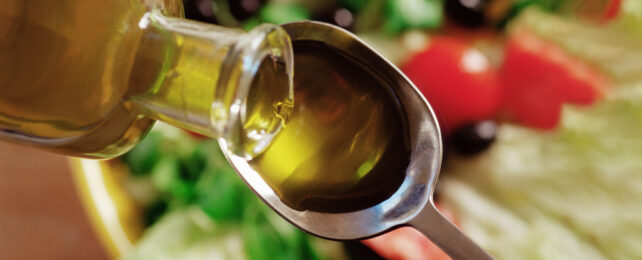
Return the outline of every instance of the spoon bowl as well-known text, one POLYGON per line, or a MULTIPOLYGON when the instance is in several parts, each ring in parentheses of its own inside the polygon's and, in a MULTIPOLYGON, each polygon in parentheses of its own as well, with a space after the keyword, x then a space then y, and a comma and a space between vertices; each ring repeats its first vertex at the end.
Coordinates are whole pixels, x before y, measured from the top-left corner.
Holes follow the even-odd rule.
MULTIPOLYGON (((330 213, 307 210, 303 211, 294 209, 285 204, 274 191, 250 165, 246 159, 226 152, 227 159, 250 187, 273 209, 284 218, 305 231, 324 238, 336 240, 351 240, 362 239, 378 235, 398 227, 409 225, 415 227, 455 259, 493 259, 437 211, 432 198, 439 173, 442 156, 442 142, 439 128, 435 115, 428 103, 412 83, 391 63, 351 33, 338 27, 319 22, 305 21, 286 24, 282 26, 288 33, 293 43, 297 41, 316 41, 335 48, 367 65, 369 69, 387 82, 398 99, 407 123, 407 137, 411 153, 409 165, 395 174, 404 174, 404 179, 401 185, 391 196, 377 204, 365 209, 341 213, 330 213)), ((224 140, 219 140, 223 151, 228 151, 224 140)))

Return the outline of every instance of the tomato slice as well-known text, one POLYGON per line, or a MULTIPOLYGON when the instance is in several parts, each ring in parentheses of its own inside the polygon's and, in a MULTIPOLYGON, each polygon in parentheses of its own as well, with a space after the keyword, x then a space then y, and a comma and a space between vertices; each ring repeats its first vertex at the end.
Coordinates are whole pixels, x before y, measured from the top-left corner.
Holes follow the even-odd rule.
POLYGON ((609 87, 608 79, 588 64, 572 56, 556 45, 545 41, 529 31, 521 30, 512 34, 505 50, 505 59, 500 72, 500 76, 504 90, 504 106, 511 117, 516 121, 528 126, 540 129, 553 129, 557 126, 560 119, 562 105, 566 103, 578 105, 590 105, 605 95, 609 87))
POLYGON ((427 49, 417 54, 402 66, 402 70, 424 95, 436 113, 441 126, 446 133, 464 124, 490 118, 494 116, 499 108, 501 93, 496 71, 490 64, 484 55, 464 42, 454 38, 440 36, 432 38, 427 49))
POLYGON ((620 10, 622 5, 622 0, 610 0, 608 5, 604 14, 604 20, 607 21, 612 19, 616 17, 620 10))

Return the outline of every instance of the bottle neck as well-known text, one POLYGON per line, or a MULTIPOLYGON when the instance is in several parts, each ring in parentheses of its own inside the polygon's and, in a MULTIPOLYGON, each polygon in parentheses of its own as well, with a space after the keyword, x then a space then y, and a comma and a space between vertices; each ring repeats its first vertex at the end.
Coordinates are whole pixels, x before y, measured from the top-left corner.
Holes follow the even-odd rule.
POLYGON ((130 78, 129 104, 136 113, 211 137, 223 138, 235 154, 252 157, 263 150, 283 125, 285 109, 274 109, 287 103, 290 110, 293 98, 292 85, 292 51, 288 35, 279 27, 274 25, 263 25, 249 32, 196 22, 178 18, 166 17, 156 10, 146 14, 139 23, 142 33, 141 39, 130 78))

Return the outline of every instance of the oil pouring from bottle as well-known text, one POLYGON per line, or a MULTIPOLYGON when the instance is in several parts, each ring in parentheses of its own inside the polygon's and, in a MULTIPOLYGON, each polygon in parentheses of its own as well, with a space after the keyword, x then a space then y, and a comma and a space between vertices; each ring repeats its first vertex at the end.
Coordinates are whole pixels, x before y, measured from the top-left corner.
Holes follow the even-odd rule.
POLYGON ((494 259, 436 210, 433 198, 441 162, 442 150, 440 130, 434 114, 426 100, 406 77, 388 61, 352 34, 337 27, 317 22, 303 21, 282 25, 293 41, 295 53, 295 108, 287 125, 263 154, 250 161, 228 153, 227 157, 237 171, 262 199, 283 217, 308 232, 326 238, 340 240, 365 239, 405 225, 413 226, 433 241, 454 259, 494 259))
POLYGON ((289 38, 282 28, 274 25, 262 25, 249 32, 195 22, 179 18, 182 14, 181 1, 141 0, 86 1, 5 0, 0 7, 0 135, 2 139, 70 155, 97 158, 110 158, 129 150, 157 120, 213 137, 221 137, 229 141, 232 152, 249 158, 261 152, 281 128, 292 107, 292 52, 289 38))

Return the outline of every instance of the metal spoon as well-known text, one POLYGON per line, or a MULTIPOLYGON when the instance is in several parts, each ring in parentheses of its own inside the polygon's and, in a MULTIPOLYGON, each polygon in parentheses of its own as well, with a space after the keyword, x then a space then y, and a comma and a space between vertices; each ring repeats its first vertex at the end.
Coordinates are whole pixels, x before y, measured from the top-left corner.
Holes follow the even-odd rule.
MULTIPOLYGON (((283 25, 293 42, 303 40, 321 42, 341 50, 366 64, 370 65, 372 70, 388 81, 396 83, 392 87, 404 108, 409 126, 409 134, 411 153, 411 159, 407 168, 398 170, 405 172, 405 180, 392 196, 376 205, 366 209, 344 213, 328 213, 296 210, 283 203, 272 189, 248 163, 245 159, 226 152, 227 159, 251 188, 271 207, 284 218, 305 231, 321 237, 337 240, 347 240, 362 239, 378 235, 401 226, 412 226, 424 234, 454 259, 470 259, 480 260, 493 258, 459 230, 456 226, 439 213, 432 198, 439 172, 442 155, 442 145, 440 131, 431 107, 410 81, 392 64, 348 31, 324 23, 305 21, 283 25)), ((225 141, 219 140, 224 151, 227 151, 225 141)))

